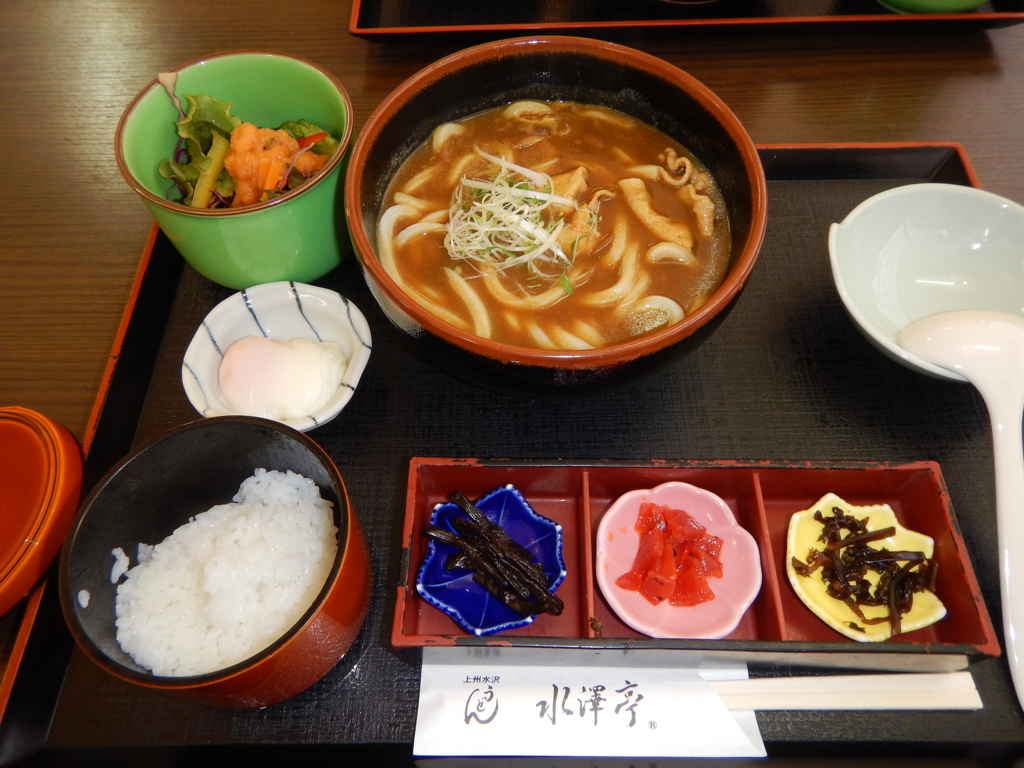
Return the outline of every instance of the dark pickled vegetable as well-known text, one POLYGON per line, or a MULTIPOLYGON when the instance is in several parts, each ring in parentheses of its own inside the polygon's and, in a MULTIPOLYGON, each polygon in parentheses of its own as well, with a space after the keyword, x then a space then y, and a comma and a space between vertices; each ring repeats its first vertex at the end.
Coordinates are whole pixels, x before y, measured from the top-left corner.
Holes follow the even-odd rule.
POLYGON ((473 579, 495 597, 523 616, 531 616, 543 613, 561 614, 564 607, 563 602, 548 589, 548 579, 541 565, 534 560, 530 552, 512 540, 501 527, 493 523, 461 492, 456 491, 449 498, 468 515, 469 519, 455 518, 451 521, 455 532, 431 525, 426 528, 426 536, 460 551, 450 555, 446 562, 446 570, 473 570, 473 579))
MULTIPOLYGON (((869 518, 859 519, 847 514, 839 507, 833 507, 831 517, 826 517, 819 509, 813 518, 824 526, 819 540, 825 544, 822 550, 811 549, 805 563, 793 556, 791 565, 800 576, 808 577, 820 570, 830 596, 847 604, 864 624, 890 623, 893 637, 901 632, 901 617, 912 609, 914 593, 935 590, 938 563, 918 551, 894 551, 869 547, 869 542, 885 539, 896 531, 893 527, 871 531, 868 527, 869 518), (867 619, 861 606, 888 607, 888 616, 867 619), (879 574, 877 585, 873 587, 866 577, 869 570, 879 574)), ((862 627, 850 621, 847 626, 863 631, 862 627)))

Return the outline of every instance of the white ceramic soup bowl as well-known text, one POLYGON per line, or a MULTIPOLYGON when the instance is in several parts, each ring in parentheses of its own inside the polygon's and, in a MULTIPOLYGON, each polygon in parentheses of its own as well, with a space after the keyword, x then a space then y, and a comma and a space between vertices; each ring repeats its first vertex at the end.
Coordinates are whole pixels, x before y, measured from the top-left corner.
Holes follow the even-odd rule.
POLYGON ((829 251, 835 283, 847 311, 870 342, 896 362, 936 378, 966 381, 960 374, 924 360, 900 347, 896 337, 907 325, 929 315, 956 310, 992 310, 1024 317, 1024 206, 977 188, 928 182, 894 188, 863 201, 840 224, 832 224, 829 235, 829 251))

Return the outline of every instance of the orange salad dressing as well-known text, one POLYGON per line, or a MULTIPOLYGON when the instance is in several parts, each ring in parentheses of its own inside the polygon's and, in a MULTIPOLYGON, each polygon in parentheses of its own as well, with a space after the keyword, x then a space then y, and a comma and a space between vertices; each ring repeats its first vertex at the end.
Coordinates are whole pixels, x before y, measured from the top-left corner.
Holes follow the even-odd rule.
MULTIPOLYGON (((225 161, 225 167, 235 181, 236 188, 231 207, 247 206, 260 202, 265 190, 274 187, 277 180, 286 172, 294 156, 299 150, 298 142, 285 131, 257 127, 249 123, 243 123, 232 131, 229 151, 225 161)), ((328 156, 305 151, 296 158, 294 168, 308 177, 323 168, 329 160, 328 156)))

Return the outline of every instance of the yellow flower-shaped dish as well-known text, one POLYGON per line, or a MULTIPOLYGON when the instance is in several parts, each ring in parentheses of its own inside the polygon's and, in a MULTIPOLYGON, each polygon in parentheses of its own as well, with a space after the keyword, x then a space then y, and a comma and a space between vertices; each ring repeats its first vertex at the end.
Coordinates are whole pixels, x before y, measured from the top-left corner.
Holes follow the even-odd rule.
MULTIPOLYGON (((928 559, 933 556, 934 543, 931 537, 901 527, 890 505, 853 506, 830 492, 808 509, 793 514, 790 520, 787 541, 786 570, 793 589, 809 609, 828 625, 845 636, 861 642, 887 641, 893 634, 889 620, 865 625, 846 603, 829 595, 820 568, 808 576, 801 576, 794 567, 793 558, 806 563, 810 550, 823 550, 825 545, 821 538, 823 525, 813 517, 819 510, 827 519, 835 507, 860 520, 866 519, 869 532, 891 527, 896 530, 891 536, 869 543, 873 549, 896 551, 921 551, 928 559)), ((900 622, 901 633, 907 633, 932 624, 945 616, 946 608, 932 591, 914 592, 912 610, 902 615, 900 622)), ((860 606, 866 618, 889 617, 888 606, 860 606)), ((874 589, 881 577, 879 573, 868 569, 866 577, 874 589)))

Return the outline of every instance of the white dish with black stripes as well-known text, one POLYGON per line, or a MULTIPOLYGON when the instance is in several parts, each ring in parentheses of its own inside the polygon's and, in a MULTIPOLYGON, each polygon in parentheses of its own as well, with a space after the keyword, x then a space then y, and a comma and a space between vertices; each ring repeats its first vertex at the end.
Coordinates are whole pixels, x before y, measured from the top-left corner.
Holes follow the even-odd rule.
POLYGON ((219 369, 226 350, 235 342, 251 335, 286 341, 302 338, 338 344, 347 362, 339 389, 323 407, 308 416, 280 420, 283 424, 304 432, 321 426, 337 416, 350 400, 368 361, 372 346, 370 329, 362 313, 351 301, 334 291, 301 283, 283 281, 257 285, 234 294, 216 306, 206 317, 186 350, 182 365, 182 383, 190 403, 204 417, 236 415, 221 397, 219 386, 219 369))

